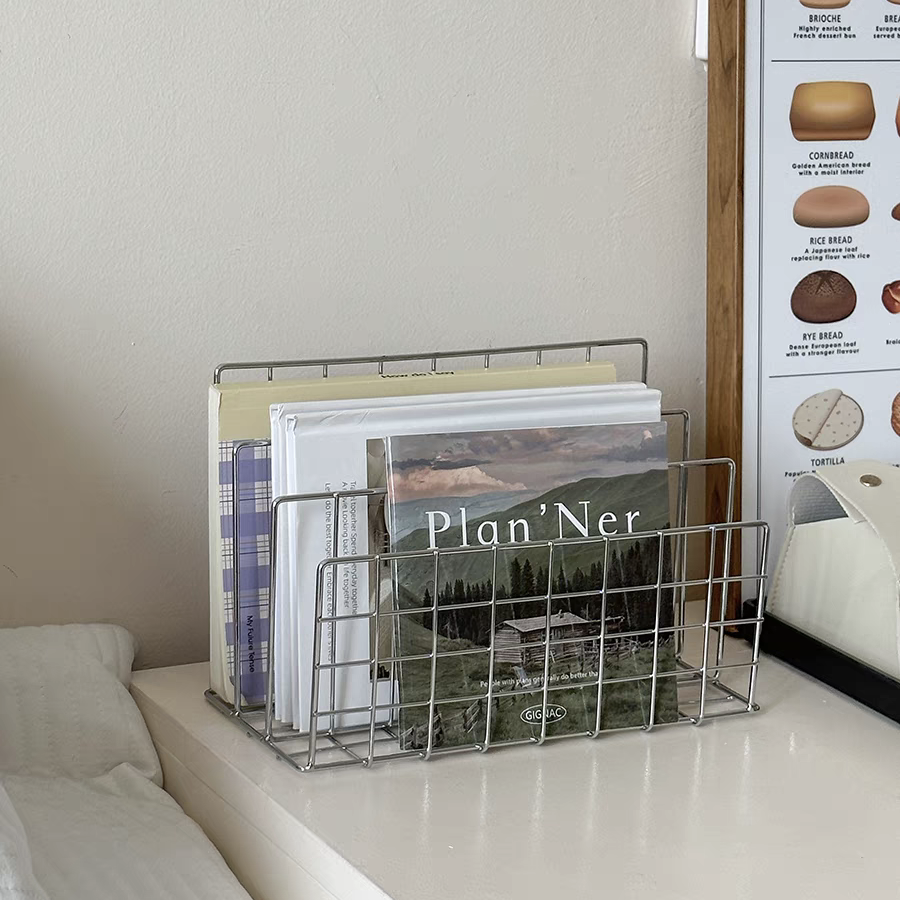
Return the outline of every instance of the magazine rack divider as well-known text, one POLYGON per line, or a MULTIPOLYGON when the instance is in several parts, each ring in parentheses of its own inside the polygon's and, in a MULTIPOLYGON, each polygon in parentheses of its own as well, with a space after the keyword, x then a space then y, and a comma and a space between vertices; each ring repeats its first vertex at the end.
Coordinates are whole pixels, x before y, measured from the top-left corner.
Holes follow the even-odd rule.
MULTIPOLYGON (((544 601, 547 624, 541 646, 545 661, 540 686, 496 691, 493 676, 496 659, 495 636, 487 649, 439 651, 436 628, 431 651, 414 656, 379 657, 379 642, 375 640, 370 658, 327 663, 320 662, 324 641, 331 639, 333 651, 336 628, 343 621, 367 619, 377 636, 386 617, 394 624, 404 615, 438 612, 437 595, 430 609, 382 609, 378 577, 370 610, 352 615, 338 615, 336 585, 340 571, 361 566, 376 570, 383 564, 424 557, 433 559, 435 585, 439 583, 442 561, 465 553, 488 556, 494 576, 503 548, 496 545, 339 556, 339 529, 332 528, 331 556, 320 561, 316 573, 316 607, 314 619, 313 683, 309 704, 310 732, 301 733, 276 721, 274 714, 274 629, 271 625, 265 653, 266 697, 262 704, 246 704, 241 693, 240 516, 239 461, 243 453, 270 447, 270 440, 237 441, 232 450, 235 606, 229 613, 235 631, 231 667, 235 705, 209 689, 206 700, 300 771, 358 765, 403 758, 428 759, 444 753, 478 751, 519 744, 543 744, 569 737, 597 738, 622 730, 651 731, 669 724, 700 724, 709 719, 757 711, 756 691, 767 564, 768 528, 765 522, 733 522, 736 467, 732 459, 690 459, 690 415, 685 409, 670 409, 661 414, 681 424, 681 459, 668 464, 674 496, 675 526, 639 533, 518 543, 517 548, 546 550, 549 573, 555 556, 574 546, 595 545, 602 562, 603 586, 582 592, 557 591, 549 577, 547 592, 527 598, 498 598, 496 577, 491 577, 491 599, 466 604, 466 609, 489 608, 492 626, 501 619, 504 607, 526 599, 544 601), (595 700, 594 727, 583 732, 548 735, 548 709, 558 685, 551 686, 550 660, 568 645, 592 648, 597 668, 595 679, 579 684, 595 700), (361 665, 376 673, 389 666, 392 686, 395 667, 414 659, 431 665, 430 695, 422 701, 401 702, 393 688, 390 703, 378 702, 374 678, 369 704, 356 707, 339 707, 335 697, 334 670, 361 665), (437 660, 466 653, 487 654, 489 671, 485 692, 464 697, 438 698, 435 682, 437 660), (658 554, 656 579, 646 584, 608 584, 610 554, 618 542, 655 541, 658 554), (625 682, 637 682, 650 693, 643 725, 602 729, 604 690, 625 682), (726 513, 722 522, 687 524, 693 505, 690 474, 724 469, 727 481, 726 513), (528 738, 492 740, 491 719, 496 706, 522 693, 534 696, 537 723, 528 738), (554 603, 587 595, 600 596, 602 613, 587 634, 554 639, 551 628, 554 603), (655 627, 626 633, 609 630, 606 613, 608 598, 638 593, 655 597, 655 627), (650 670, 629 677, 605 677, 604 660, 611 647, 620 655, 653 641, 650 670), (461 746, 441 746, 440 707, 466 702, 472 742, 461 746), (729 617, 727 600, 731 585, 748 585, 756 597, 753 616, 729 617), (656 708, 662 680, 675 679, 679 713, 673 721, 657 721, 656 708), (425 735, 399 734, 396 722, 401 710, 428 707, 425 735), (733 572, 732 546, 750 531, 760 537, 757 560, 744 560, 743 571, 733 572), (658 648, 668 635, 673 642, 675 667, 663 669, 658 648), (319 684, 324 672, 331 682, 330 703, 321 709, 319 684), (741 626, 750 646, 726 637, 726 630, 741 626), (363 724, 340 727, 338 716, 364 717, 363 724), (743 674, 740 691, 726 685, 724 679, 743 674), (663 625, 662 609, 672 603, 672 626, 663 625)), ((215 369, 214 383, 219 384, 227 371, 264 370, 270 382, 279 369, 318 368, 324 378, 336 367, 377 366, 428 363, 432 372, 443 359, 477 359, 487 368, 499 357, 528 354, 539 367, 549 352, 583 350, 586 363, 597 348, 639 348, 641 380, 647 383, 648 345, 642 337, 621 339, 404 355, 222 364, 215 369)), ((296 504, 331 502, 333 521, 339 521, 343 505, 387 494, 385 488, 279 496, 271 502, 269 621, 274 623, 278 538, 288 508, 296 504)))

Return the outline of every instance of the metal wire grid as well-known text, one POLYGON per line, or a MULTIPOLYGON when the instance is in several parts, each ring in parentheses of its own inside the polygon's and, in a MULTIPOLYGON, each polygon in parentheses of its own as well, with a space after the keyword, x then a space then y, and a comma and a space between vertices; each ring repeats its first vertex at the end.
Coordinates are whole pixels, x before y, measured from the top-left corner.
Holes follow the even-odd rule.
POLYGON ((647 383, 649 356, 647 340, 639 337, 617 339, 610 339, 473 350, 437 351, 415 354, 408 354, 331 358, 311 360, 278 360, 274 361, 220 364, 214 371, 213 384, 221 384, 224 373, 264 370, 268 381, 274 380, 275 370, 288 369, 319 368, 322 377, 327 378, 331 369, 340 367, 377 366, 378 374, 384 374, 384 365, 406 363, 429 362, 431 372, 436 372, 439 361, 458 359, 481 359, 485 369, 498 357, 508 357, 514 355, 534 355, 534 365, 541 366, 544 360, 544 354, 573 350, 583 350, 585 362, 591 362, 593 351, 600 348, 629 347, 640 349, 641 358, 641 382, 647 383))
MULTIPOLYGON (((380 610, 380 580, 376 579, 375 598, 370 611, 349 616, 336 615, 336 595, 327 596, 325 572, 343 567, 375 564, 432 556, 437 585, 443 558, 467 554, 490 554, 493 576, 502 547, 472 547, 338 557, 336 528, 333 533, 333 556, 320 562, 316 575, 313 684, 310 700, 310 731, 302 735, 274 720, 274 633, 267 643, 267 697, 262 705, 246 705, 241 700, 240 616, 235 614, 235 651, 233 659, 234 706, 209 690, 205 695, 214 707, 233 718, 288 763, 302 771, 351 765, 371 766, 376 761, 401 758, 430 758, 435 755, 470 750, 484 752, 498 746, 545 742, 579 736, 594 738, 615 730, 652 730, 666 724, 701 724, 705 719, 754 711, 762 617, 727 618, 727 602, 730 585, 752 583, 763 598, 768 544, 768 526, 763 522, 733 523, 735 468, 732 460, 687 460, 691 425, 686 410, 665 411, 663 415, 682 419, 682 460, 669 464, 676 476, 676 527, 657 531, 593 538, 575 538, 517 544, 516 549, 546 548, 550 573, 555 554, 570 546, 597 544, 603 556, 602 613, 598 632, 576 638, 552 639, 550 622, 554 602, 597 592, 555 592, 549 577, 545 601, 544 663, 541 687, 502 692, 503 698, 523 694, 541 694, 541 734, 527 739, 491 740, 492 703, 501 693, 494 690, 495 631, 498 609, 527 598, 498 599, 496 576, 492 578, 491 600, 462 604, 456 608, 491 610, 491 646, 467 651, 439 651, 436 628, 430 653, 378 659, 378 641, 370 658, 322 663, 323 632, 329 625, 332 643, 338 623, 365 618, 378 635, 381 619, 428 612, 428 608, 380 610), (594 641, 599 645, 597 679, 578 686, 597 689, 595 727, 583 733, 547 735, 549 697, 561 687, 550 684, 549 669, 553 646, 594 641), (426 701, 376 703, 377 679, 373 678, 369 705, 351 708, 336 707, 333 677, 330 709, 319 709, 319 684, 324 671, 364 666, 375 672, 384 664, 392 667, 410 660, 431 662, 430 696, 426 701), (608 641, 606 609, 609 598, 623 592, 655 592, 655 623, 652 629, 615 634, 615 640, 653 637, 653 658, 650 673, 618 678, 604 678, 605 649, 608 641), (712 466, 727 466, 729 477, 726 522, 687 526, 687 471, 712 466), (608 586, 609 547, 619 541, 656 540, 658 544, 657 576, 653 584, 608 586), (438 699, 436 691, 437 660, 462 653, 488 654, 489 672, 485 694, 438 699), (484 702, 485 708, 484 739, 462 746, 435 747, 434 713, 443 703, 484 702), (605 687, 631 681, 650 682, 650 712, 644 725, 618 729, 600 729, 605 687), (429 725, 425 749, 400 749, 394 726, 378 724, 378 714, 427 706, 429 725), (760 552, 750 575, 731 574, 731 543, 749 529, 758 533, 760 552), (655 714, 660 679, 675 678, 679 686, 679 715, 673 723, 656 723, 655 714), (753 634, 751 657, 747 662, 725 663, 727 626, 750 626, 753 634), (690 537, 704 537, 709 549, 705 577, 687 578, 690 537), (659 671, 659 640, 666 633, 674 636, 677 667, 670 671, 659 671), (695 588, 705 593, 703 621, 690 624, 685 618, 687 593, 695 588), (744 669, 749 675, 745 694, 725 686, 721 673, 744 669), (700 665, 690 665, 685 656, 686 639, 698 633, 702 640, 700 665), (369 723, 364 727, 336 728, 337 715, 367 714, 369 723), (663 549, 667 540, 674 544, 674 579, 663 579, 663 549), (674 625, 661 626, 663 595, 671 590, 674 598, 674 625), (696 698, 682 703, 682 686, 695 690, 696 698), (716 593, 719 597, 718 615, 714 618, 716 593), (714 650, 709 639, 715 630, 714 650)), ((639 346, 642 378, 646 382, 648 355, 646 340, 630 339, 413 355, 236 364, 218 366, 213 380, 218 384, 224 371, 264 368, 270 381, 275 369, 321 366, 325 378, 330 366, 377 364, 380 374, 386 363, 428 360, 434 372, 440 359, 482 357, 486 368, 499 355, 534 353, 537 366, 547 351, 584 349, 586 362, 596 347, 639 346)), ((296 503, 333 501, 335 522, 346 500, 386 494, 384 489, 282 496, 272 503, 270 621, 275 621, 277 533, 286 507, 296 503)), ((234 445, 234 542, 239 545, 240 494, 237 477, 239 453, 246 448, 269 445, 268 441, 243 441, 234 445)), ((433 617, 455 608, 438 604, 437 591, 430 611, 433 617)), ((240 565, 235 567, 235 605, 240 605, 240 565)))
MULTIPOLYGON (((752 583, 764 597, 768 528, 763 522, 739 523, 725 522, 603 537, 564 539, 516 544, 516 549, 546 549, 550 573, 555 555, 568 547, 595 545, 603 560, 600 629, 575 638, 551 638, 551 619, 555 602, 596 594, 596 589, 579 593, 554 591, 550 580, 545 602, 544 664, 540 687, 499 692, 494 689, 495 635, 498 612, 508 605, 537 598, 497 598, 497 558, 505 550, 497 545, 332 557, 322 560, 317 568, 313 679, 310 701, 310 731, 304 735, 279 725, 274 718, 274 640, 270 637, 267 699, 263 705, 232 707, 210 691, 207 696, 219 710, 235 717, 282 758, 300 770, 353 765, 368 766, 377 761, 411 757, 427 759, 438 754, 556 740, 579 736, 595 737, 614 731, 633 728, 600 729, 604 692, 609 685, 640 681, 650 685, 650 709, 645 724, 634 728, 649 731, 667 724, 700 724, 706 719, 757 710, 755 699, 762 617, 728 618, 727 602, 730 585, 752 583), (440 651, 435 628, 430 653, 380 658, 377 640, 372 657, 322 663, 324 641, 332 640, 330 659, 334 660, 335 630, 342 623, 367 619, 377 635, 382 619, 430 612, 428 608, 381 610, 381 581, 376 578, 374 602, 370 611, 349 615, 338 615, 335 594, 338 568, 432 557, 435 584, 439 584, 443 559, 464 554, 490 555, 492 594, 490 600, 439 607, 436 593, 430 614, 485 608, 491 609, 491 643, 487 649, 440 651), (553 647, 590 641, 599 646, 597 679, 579 684, 582 689, 596 689, 596 717, 593 729, 578 734, 548 735, 547 710, 554 692, 566 686, 551 684, 549 669, 553 647), (370 702, 366 706, 342 707, 335 701, 334 676, 331 680, 330 705, 320 706, 320 683, 323 673, 360 666, 377 673, 379 666, 393 666, 412 661, 429 661, 431 668, 430 697, 424 701, 376 703, 377 679, 372 679, 370 702), (396 727, 378 723, 379 714, 426 707, 429 723, 443 704, 484 703, 485 715, 484 736, 470 745, 435 747, 434 727, 428 728, 425 749, 400 749, 396 727), (608 584, 610 548, 620 541, 656 540, 657 546, 657 577, 653 583, 613 587, 608 584), (541 718, 540 735, 528 739, 490 740, 494 700, 528 694, 540 696, 541 718), (454 655, 487 654, 489 669, 485 693, 437 699, 437 661, 454 655), (606 610, 609 597, 629 592, 651 592, 655 597, 655 627, 609 635, 606 610), (605 651, 611 640, 653 638, 653 660, 649 673, 611 678, 604 676, 605 651), (657 723, 655 713, 660 679, 675 678, 679 685, 695 689, 696 698, 679 699, 679 717, 672 723, 657 723), (732 540, 749 529, 759 534, 762 551, 751 575, 731 574, 732 540), (727 626, 750 626, 753 634, 750 660, 734 663, 725 660, 727 626), (687 578, 690 537, 701 536, 708 545, 705 576, 687 578), (670 634, 675 638, 677 667, 668 671, 659 670, 659 639, 670 634), (690 623, 685 616, 689 590, 704 593, 702 621, 690 623), (722 674, 746 670, 749 682, 745 694, 725 685, 722 674), (695 634, 700 636, 700 661, 691 665, 685 656, 686 639, 695 634), (663 555, 667 540, 674 549, 674 579, 664 580, 663 555), (661 626, 663 599, 670 591, 674 600, 674 625, 661 626), (336 717, 356 714, 368 716, 367 726, 337 727, 336 717)), ((286 508, 297 503, 332 501, 336 520, 343 504, 353 499, 385 494, 383 488, 278 497, 273 504, 272 603, 275 597, 277 533, 286 508)), ((686 470, 726 465, 733 499, 734 465, 730 460, 688 460, 669 464, 682 487, 686 470)), ((236 696, 240 696, 240 663, 236 653, 234 673, 236 696)), ((686 495, 678 504, 677 522, 681 522, 687 510, 686 495)))

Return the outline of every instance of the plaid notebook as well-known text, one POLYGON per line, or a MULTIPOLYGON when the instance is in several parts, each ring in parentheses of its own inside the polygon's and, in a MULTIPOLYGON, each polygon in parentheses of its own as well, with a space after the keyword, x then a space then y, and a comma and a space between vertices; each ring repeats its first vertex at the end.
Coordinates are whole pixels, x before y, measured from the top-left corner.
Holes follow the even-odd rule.
POLYGON ((270 446, 244 446, 238 450, 240 596, 235 600, 234 533, 233 500, 234 496, 233 461, 235 444, 240 442, 224 441, 219 443, 218 492, 226 631, 226 653, 229 681, 233 684, 233 672, 236 629, 239 636, 241 668, 241 693, 249 704, 261 703, 265 699, 269 626, 270 533, 270 509, 272 493, 270 446))

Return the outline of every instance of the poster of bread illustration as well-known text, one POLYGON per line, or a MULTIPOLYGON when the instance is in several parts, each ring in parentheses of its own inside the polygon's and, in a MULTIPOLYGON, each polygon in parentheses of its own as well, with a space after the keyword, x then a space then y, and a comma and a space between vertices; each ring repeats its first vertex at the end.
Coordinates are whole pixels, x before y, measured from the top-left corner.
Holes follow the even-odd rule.
MULTIPOLYGON (((900 465, 900 240, 900 3, 893 0, 747 0, 745 89, 743 379, 743 518, 770 522, 773 567, 785 532, 788 494, 799 475, 854 459, 870 458, 900 465)), ((757 548, 749 538, 744 551, 752 554, 757 548)))

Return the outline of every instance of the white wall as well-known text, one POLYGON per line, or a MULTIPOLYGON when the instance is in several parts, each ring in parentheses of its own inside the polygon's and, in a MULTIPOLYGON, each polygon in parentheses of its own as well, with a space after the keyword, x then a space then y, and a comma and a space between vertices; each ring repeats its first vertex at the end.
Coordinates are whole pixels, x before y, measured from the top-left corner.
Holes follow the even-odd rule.
POLYGON ((702 423, 704 362, 705 74, 692 57, 693 0, 519 0, 383 0, 153 0, 57 2, 6 0, 0 8, 0 490, 0 624, 93 620, 122 622, 140 636, 143 666, 206 659, 205 390, 215 362, 234 359, 402 351, 642 333, 652 341, 651 380, 666 390, 666 404, 689 406, 702 423))

